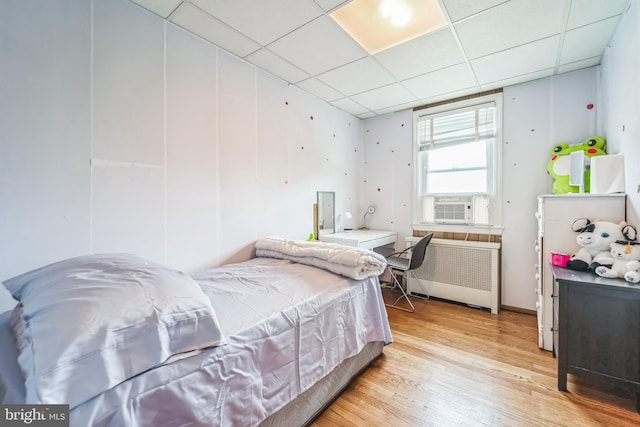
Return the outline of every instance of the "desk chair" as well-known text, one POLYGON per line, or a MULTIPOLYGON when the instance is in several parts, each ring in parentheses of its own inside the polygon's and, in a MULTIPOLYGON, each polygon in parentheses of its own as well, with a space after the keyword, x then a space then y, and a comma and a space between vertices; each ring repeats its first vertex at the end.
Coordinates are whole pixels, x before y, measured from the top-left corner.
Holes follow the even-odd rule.
POLYGON ((428 294, 422 285, 415 272, 423 263, 427 247, 431 240, 433 234, 429 233, 414 245, 400 252, 394 253, 386 258, 388 268, 391 276, 390 289, 399 289, 401 294, 393 304, 385 304, 386 306, 413 313, 415 309, 405 290, 399 282, 396 274, 401 272, 406 276, 411 275, 417 280, 428 299, 428 294), (411 309, 409 309, 398 305, 398 302, 404 298, 406 299, 411 309), (410 257, 403 256, 410 251, 410 257))

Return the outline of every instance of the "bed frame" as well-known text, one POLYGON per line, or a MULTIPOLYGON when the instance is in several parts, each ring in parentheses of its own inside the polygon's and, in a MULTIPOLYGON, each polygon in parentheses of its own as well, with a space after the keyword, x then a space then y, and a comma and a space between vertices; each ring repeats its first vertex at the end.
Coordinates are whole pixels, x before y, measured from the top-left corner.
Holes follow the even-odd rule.
POLYGON ((279 427, 283 425, 292 425, 308 426, 327 408, 333 403, 348 386, 351 381, 356 378, 374 362, 383 352, 384 342, 373 342, 366 345, 361 352, 343 362, 327 376, 322 379, 277 412, 261 422, 260 427, 279 427))

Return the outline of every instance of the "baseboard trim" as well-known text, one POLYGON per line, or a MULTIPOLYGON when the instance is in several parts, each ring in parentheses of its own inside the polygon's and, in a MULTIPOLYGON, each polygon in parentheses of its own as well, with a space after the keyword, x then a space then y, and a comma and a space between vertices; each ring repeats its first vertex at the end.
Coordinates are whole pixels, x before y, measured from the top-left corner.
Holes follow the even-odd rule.
POLYGON ((500 308, 501 310, 510 311, 535 316, 538 314, 535 310, 531 310, 522 308, 504 305, 501 305, 500 308))

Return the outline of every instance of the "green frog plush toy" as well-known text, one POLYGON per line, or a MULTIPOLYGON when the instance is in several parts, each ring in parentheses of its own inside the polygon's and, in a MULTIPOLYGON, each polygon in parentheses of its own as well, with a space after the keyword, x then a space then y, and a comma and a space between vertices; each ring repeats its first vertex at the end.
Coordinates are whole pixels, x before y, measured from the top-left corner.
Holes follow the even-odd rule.
POLYGON ((570 185, 570 153, 578 151, 583 151, 586 158, 585 167, 584 190, 587 194, 590 189, 590 167, 589 158, 595 156, 606 155, 604 148, 606 143, 603 137, 596 136, 591 136, 581 144, 571 145, 563 143, 558 144, 552 147, 551 152, 552 156, 547 165, 547 171, 554 180, 552 191, 554 194, 577 193, 580 191, 579 187, 570 185))

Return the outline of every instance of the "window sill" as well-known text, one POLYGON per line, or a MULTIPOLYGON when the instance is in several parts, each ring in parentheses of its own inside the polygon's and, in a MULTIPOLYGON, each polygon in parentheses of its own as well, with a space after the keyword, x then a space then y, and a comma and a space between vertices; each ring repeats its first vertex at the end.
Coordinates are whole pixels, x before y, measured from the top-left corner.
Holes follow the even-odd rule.
POLYGON ((413 230, 420 231, 432 231, 449 232, 460 233, 481 234, 502 235, 503 231, 503 228, 494 226, 486 225, 481 226, 477 225, 449 224, 430 223, 428 224, 413 224, 412 226, 413 230))

